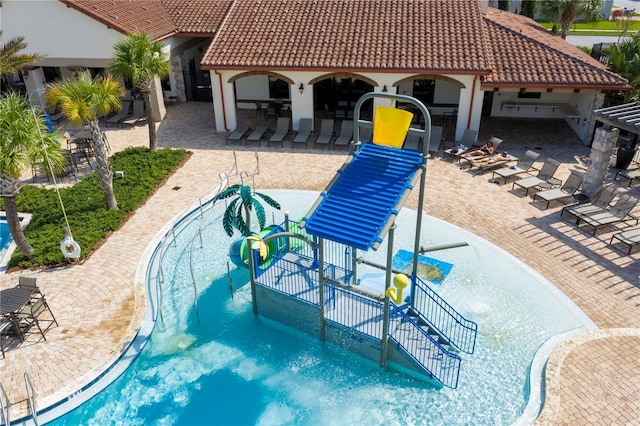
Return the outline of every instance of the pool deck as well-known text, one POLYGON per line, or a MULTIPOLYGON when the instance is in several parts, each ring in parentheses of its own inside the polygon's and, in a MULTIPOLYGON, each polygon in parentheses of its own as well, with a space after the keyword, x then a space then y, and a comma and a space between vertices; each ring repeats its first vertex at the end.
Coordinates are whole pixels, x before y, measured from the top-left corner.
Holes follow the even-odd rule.
MULTIPOLYGON (((635 248, 629 256, 624 248, 608 245, 615 228, 604 228, 595 237, 587 227, 577 228, 559 213, 562 205, 555 203, 547 210, 509 185, 490 184, 491 173, 477 175, 459 169, 456 164, 438 157, 428 161, 425 212, 469 230, 507 250, 545 276, 574 301, 601 329, 571 338, 554 350, 546 370, 546 395, 544 409, 536 424, 632 424, 640 417, 640 289, 640 250, 635 248)), ((212 130, 211 104, 193 103, 168 107, 167 117, 158 127, 159 147, 182 147, 194 151, 190 159, 117 231, 84 262, 52 270, 14 272, 0 277, 0 289, 16 285, 19 274, 36 277, 60 326, 49 329, 45 342, 38 334, 29 334, 25 343, 8 348, 5 359, 0 359, 0 383, 10 397, 12 420, 26 413, 24 376, 27 372, 38 395, 38 407, 46 407, 68 397, 99 376, 122 355, 142 323, 145 306, 145 288, 138 270, 146 248, 164 232, 166 224, 215 188, 219 182, 218 173, 230 169, 235 149, 240 172, 254 170, 256 146, 225 145, 225 136, 212 130)), ((346 150, 292 148, 289 141, 282 147, 268 147, 264 140, 260 149, 260 173, 254 177, 256 188, 323 190, 345 160, 346 150)), ((551 157, 563 162, 557 176, 564 180, 572 170, 585 172, 590 149, 582 145, 568 127, 555 121, 512 123, 497 120, 485 123, 479 135, 485 140, 494 133, 504 139, 504 149, 519 157, 527 149, 537 149, 542 159, 551 157)), ((121 129, 106 128, 113 152, 131 145, 148 145, 147 126, 121 129)), ((640 186, 615 183, 623 191, 640 198, 640 186)), ((413 193, 405 205, 416 208, 417 194, 413 193)), ((611 168, 606 181, 612 181, 616 169, 611 168)), ((74 234, 81 234, 83 229, 72 229, 74 234)), ((640 215, 640 206, 633 213, 640 215)))

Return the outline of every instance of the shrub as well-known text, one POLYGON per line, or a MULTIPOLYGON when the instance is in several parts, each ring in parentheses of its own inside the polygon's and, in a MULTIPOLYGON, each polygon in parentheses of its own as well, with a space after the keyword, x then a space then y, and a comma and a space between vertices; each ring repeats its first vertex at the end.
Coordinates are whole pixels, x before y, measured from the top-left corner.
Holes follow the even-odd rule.
MULTIPOLYGON (((132 147, 115 154, 110 158, 113 170, 124 171, 124 178, 114 178, 113 184, 115 193, 119 206, 119 210, 107 210, 103 193, 101 189, 97 172, 93 173, 70 187, 59 189, 60 194, 74 238, 82 249, 81 259, 88 257, 101 242, 108 237, 110 233, 120 228, 128 216, 146 201, 171 173, 187 159, 190 153, 181 149, 164 149, 151 153, 148 148, 132 147)), ((60 242, 64 239, 65 220, 55 190, 29 185, 23 187, 16 201, 20 211, 32 213, 32 219, 25 231, 25 235, 35 250, 31 257, 26 257, 16 250, 10 260, 9 266, 25 268, 33 267, 56 266, 67 262, 59 249, 60 242)))

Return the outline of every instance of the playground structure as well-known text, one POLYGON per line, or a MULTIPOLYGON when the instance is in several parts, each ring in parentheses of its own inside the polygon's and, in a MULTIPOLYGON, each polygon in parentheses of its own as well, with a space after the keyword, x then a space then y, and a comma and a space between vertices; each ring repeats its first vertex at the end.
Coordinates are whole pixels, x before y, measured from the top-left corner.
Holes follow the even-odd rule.
POLYGON ((354 113, 354 133, 349 157, 301 221, 291 221, 286 217, 283 223, 260 235, 260 244, 251 243, 251 247, 263 247, 262 254, 256 248, 248 258, 254 313, 293 327, 354 352, 364 357, 415 375, 432 379, 437 384, 457 388, 461 361, 458 352, 474 353, 478 325, 463 317, 435 292, 418 274, 419 256, 424 250, 420 245, 422 214, 417 214, 414 248, 408 277, 394 267, 393 251, 395 219, 414 187, 419 186, 418 212, 422 212, 431 123, 429 112, 421 102, 409 96, 390 94, 368 93, 357 101, 354 113), (381 105, 376 106, 373 121, 362 120, 360 113, 363 102, 385 102, 410 104, 424 116, 424 128, 410 128, 413 114, 398 108, 381 105), (384 271, 384 290, 380 292, 359 285, 358 265, 364 263, 384 271), (376 265, 359 257, 359 251, 377 250, 387 238, 387 265, 376 265), (419 136, 424 141, 421 151, 401 148, 407 135, 419 136), (362 140, 363 129, 372 130, 372 141, 362 140))

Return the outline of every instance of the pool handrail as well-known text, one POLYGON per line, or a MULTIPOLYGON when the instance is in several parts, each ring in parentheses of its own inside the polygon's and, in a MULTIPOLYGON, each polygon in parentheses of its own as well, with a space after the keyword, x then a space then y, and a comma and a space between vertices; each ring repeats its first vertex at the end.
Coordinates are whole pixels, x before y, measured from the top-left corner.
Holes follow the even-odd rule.
MULTIPOLYGON (((420 303, 419 309, 413 310, 419 317, 425 321, 453 346, 462 351, 470 354, 474 354, 478 326, 475 322, 467 319, 454 308, 425 282, 419 276, 412 276, 413 283, 416 290, 414 293, 414 298, 418 298, 421 294, 425 296, 428 304, 431 315, 424 314, 422 309, 424 306, 420 303)), ((411 300, 411 305, 416 307, 416 300, 411 300)))
POLYGON ((11 404, 5 391, 1 383, 0 385, 0 424, 7 425, 11 425, 10 418, 10 412, 9 412, 11 404))

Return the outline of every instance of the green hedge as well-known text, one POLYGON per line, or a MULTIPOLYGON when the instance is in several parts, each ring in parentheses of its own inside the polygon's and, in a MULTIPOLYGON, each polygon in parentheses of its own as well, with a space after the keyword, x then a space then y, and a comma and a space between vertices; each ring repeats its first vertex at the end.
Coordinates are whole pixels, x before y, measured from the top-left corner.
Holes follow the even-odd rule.
MULTIPOLYGON (((114 178, 113 184, 119 210, 106 210, 106 202, 100 185, 98 173, 94 172, 71 187, 59 189, 74 239, 82 248, 81 259, 89 256, 99 243, 120 227, 128 216, 146 201, 171 173, 189 157, 190 152, 180 149, 164 149, 151 153, 147 148, 131 147, 113 155, 110 159, 114 171, 124 171, 124 178, 114 178)), ((31 185, 25 185, 16 200, 19 211, 33 214, 32 220, 25 230, 25 236, 35 250, 32 256, 27 258, 17 249, 10 260, 9 267, 17 266, 23 268, 61 265, 66 262, 60 250, 60 243, 64 238, 65 221, 59 201, 54 189, 47 189, 31 185)))

